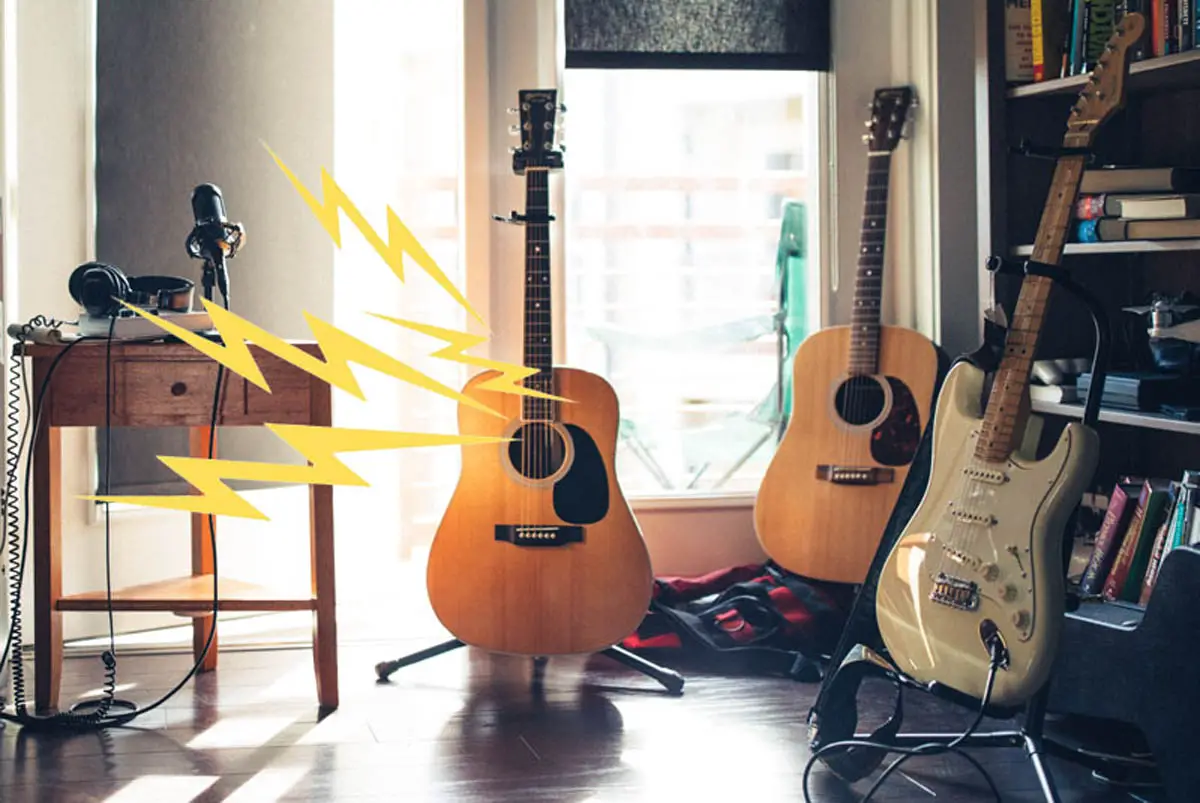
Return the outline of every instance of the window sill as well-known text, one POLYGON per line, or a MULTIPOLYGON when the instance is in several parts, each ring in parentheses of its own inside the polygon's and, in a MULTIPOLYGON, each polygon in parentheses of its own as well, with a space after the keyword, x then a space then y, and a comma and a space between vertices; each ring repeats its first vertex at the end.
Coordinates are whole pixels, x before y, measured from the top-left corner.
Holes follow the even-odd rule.
POLYGON ((637 497, 632 497, 628 501, 635 512, 642 510, 677 510, 728 509, 740 509, 753 508, 756 498, 755 494, 743 493, 741 494, 689 494, 637 497))

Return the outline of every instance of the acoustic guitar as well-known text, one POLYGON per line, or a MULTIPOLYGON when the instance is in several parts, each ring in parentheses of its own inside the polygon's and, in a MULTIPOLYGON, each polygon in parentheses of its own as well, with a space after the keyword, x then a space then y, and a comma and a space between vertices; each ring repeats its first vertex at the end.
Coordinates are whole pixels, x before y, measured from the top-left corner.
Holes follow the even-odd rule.
POLYGON ((906 328, 880 325, 891 157, 898 144, 914 98, 909 87, 877 89, 866 136, 868 166, 851 324, 825 328, 804 339, 793 357, 793 401, 790 419, 761 483, 755 503, 755 532, 764 551, 784 568, 813 579, 856 584, 864 580, 913 459, 930 412, 938 375, 938 352, 928 337, 906 328))
MULTIPOLYGON (((925 495, 888 556, 879 579, 875 602, 878 626, 890 658, 899 669, 921 683, 936 683, 999 706, 1020 705, 1043 687, 1055 659, 1065 611, 1063 532, 1095 470, 1099 449, 1099 435, 1080 422, 1068 422, 1050 453, 1041 459, 1024 445, 1030 407, 1029 378, 1051 291, 1051 279, 1040 275, 1025 275, 985 409, 981 402, 985 373, 965 361, 951 369, 939 396, 933 430, 930 478, 925 495)), ((1144 18, 1131 12, 1122 18, 1070 115, 1032 252, 1033 262, 1055 265, 1060 261, 1089 147, 1100 125, 1122 105, 1129 49, 1143 33, 1144 18)))
POLYGON ((538 395, 519 395, 486 389, 485 384, 500 374, 485 371, 468 381, 462 393, 504 413, 503 420, 469 406, 457 408, 460 432, 511 439, 500 446, 463 448, 460 479, 432 543, 427 568, 427 589, 436 617, 461 642, 491 651, 536 656, 597 652, 610 647, 634 631, 649 609, 653 579, 648 550, 615 475, 619 400, 606 380, 583 370, 553 366, 548 173, 562 167, 562 152, 555 147, 557 90, 519 91, 520 146, 514 149, 513 171, 525 179, 526 214, 514 214, 508 221, 524 225, 524 365, 536 371, 522 382, 538 395))

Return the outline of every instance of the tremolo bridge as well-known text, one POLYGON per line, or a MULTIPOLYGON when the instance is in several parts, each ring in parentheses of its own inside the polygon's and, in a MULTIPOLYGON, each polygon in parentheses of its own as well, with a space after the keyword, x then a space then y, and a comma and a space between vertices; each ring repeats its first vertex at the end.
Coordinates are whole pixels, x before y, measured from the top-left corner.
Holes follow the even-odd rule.
POLYGON ((934 581, 930 596, 931 601, 960 610, 971 611, 978 609, 980 599, 978 586, 975 582, 962 579, 939 571, 934 581))
POLYGON ((831 482, 835 484, 856 485, 876 485, 894 482, 894 469, 877 467, 818 465, 816 471, 817 479, 831 482))

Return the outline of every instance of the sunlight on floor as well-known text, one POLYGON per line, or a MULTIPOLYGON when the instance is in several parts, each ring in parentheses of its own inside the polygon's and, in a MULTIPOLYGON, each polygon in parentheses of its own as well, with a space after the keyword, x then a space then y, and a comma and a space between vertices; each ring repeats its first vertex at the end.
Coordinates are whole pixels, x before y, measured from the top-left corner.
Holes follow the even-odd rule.
POLYGON ((273 803, 281 798, 305 776, 308 771, 305 767, 266 768, 255 775, 227 797, 223 798, 223 803, 273 803))
POLYGON ((105 799, 104 803, 159 803, 183 801, 190 801, 202 793, 219 779, 215 776, 164 776, 148 775, 135 779, 112 795, 105 799))
POLYGON ((189 741, 186 746, 190 749, 237 748, 244 747, 248 748, 264 746, 274 737, 295 721, 297 717, 232 717, 221 720, 189 741))

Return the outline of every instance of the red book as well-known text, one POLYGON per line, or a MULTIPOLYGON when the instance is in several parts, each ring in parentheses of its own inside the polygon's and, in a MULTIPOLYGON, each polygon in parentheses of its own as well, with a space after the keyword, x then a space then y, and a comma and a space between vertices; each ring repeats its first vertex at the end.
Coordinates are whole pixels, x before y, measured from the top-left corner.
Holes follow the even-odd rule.
POLYGON ((1084 594, 1099 594, 1106 579, 1136 506, 1136 497, 1141 487, 1136 483, 1129 482, 1127 478, 1122 478, 1113 487, 1102 523, 1097 535, 1090 559, 1080 582, 1080 591, 1084 594))
MULTIPOLYGON (((1137 507, 1131 520, 1109 574, 1105 581, 1102 593, 1105 598, 1111 600, 1126 599, 1123 595, 1129 575, 1135 564, 1139 564, 1143 573, 1159 525, 1169 486, 1168 480, 1147 479, 1142 487, 1137 507)), ((1135 591, 1130 601, 1136 601, 1138 595, 1135 591)), ((1138 581, 1140 590, 1140 577, 1138 581)))

